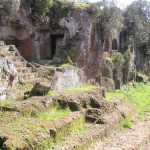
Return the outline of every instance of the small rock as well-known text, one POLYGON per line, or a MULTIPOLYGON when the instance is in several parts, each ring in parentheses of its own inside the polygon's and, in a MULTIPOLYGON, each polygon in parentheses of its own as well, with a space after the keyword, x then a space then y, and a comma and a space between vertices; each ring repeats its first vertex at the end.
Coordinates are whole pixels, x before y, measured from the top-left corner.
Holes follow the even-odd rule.
POLYGON ((31 92, 32 93, 36 94, 43 95, 47 94, 51 88, 51 86, 50 85, 43 82, 38 82, 40 83, 36 83, 31 92))
POLYGON ((0 41, 0 46, 4 46, 4 44, 5 46, 4 41, 0 41))

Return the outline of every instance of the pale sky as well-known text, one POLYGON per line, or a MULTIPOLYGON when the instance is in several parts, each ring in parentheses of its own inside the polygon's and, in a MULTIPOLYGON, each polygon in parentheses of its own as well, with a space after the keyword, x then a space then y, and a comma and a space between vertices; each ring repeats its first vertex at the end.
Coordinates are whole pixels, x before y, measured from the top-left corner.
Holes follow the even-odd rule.
MULTIPOLYGON (((118 4, 121 8, 125 7, 133 2, 135 0, 117 0, 118 4)), ((88 0, 91 2, 98 2, 100 0, 88 0)), ((150 0, 146 0, 149 1, 150 1, 150 0)))

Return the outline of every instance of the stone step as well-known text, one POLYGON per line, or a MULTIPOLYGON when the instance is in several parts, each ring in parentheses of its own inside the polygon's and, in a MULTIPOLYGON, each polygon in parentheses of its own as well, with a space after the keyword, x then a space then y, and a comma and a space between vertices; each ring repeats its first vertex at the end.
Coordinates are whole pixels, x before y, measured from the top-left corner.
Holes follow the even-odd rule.
POLYGON ((23 73, 18 75, 19 80, 28 80, 38 77, 38 73, 23 73))
POLYGON ((41 149, 46 149, 45 145, 46 146, 49 146, 44 144, 44 141, 47 141, 47 143, 51 144, 52 141, 58 141, 58 139, 60 140, 70 133, 79 128, 82 123, 84 120, 84 112, 71 112, 68 114, 60 119, 55 121, 53 120, 51 121, 41 120, 37 118, 23 118, 18 121, 17 120, 17 124, 10 123, 7 127, 2 125, 1 127, 0 125, 0 131, 3 131, 1 135, 0 136, 1 146, 0 148, 3 149, 11 149, 12 147, 15 149, 41 149), (11 137, 15 135, 18 135, 13 138, 11 137), (25 136, 27 135, 33 135, 31 136, 25 136), (51 137, 51 141, 50 139, 51 137))
POLYGON ((51 149, 54 150, 81 150, 85 149, 89 146, 95 142, 100 139, 102 139, 109 135, 111 135, 109 134, 117 129, 118 129, 120 120, 122 120, 122 117, 117 111, 110 114, 107 114, 107 122, 103 124, 87 123, 85 125, 83 130, 82 130, 77 134, 73 134, 65 138, 63 142, 58 146, 55 146, 51 149))
POLYGON ((20 73, 32 73, 32 68, 30 67, 19 67, 21 68, 17 68, 17 71, 20 73))
POLYGON ((22 67, 26 67, 27 63, 25 62, 15 61, 17 62, 13 62, 14 66, 17 68, 22 67))

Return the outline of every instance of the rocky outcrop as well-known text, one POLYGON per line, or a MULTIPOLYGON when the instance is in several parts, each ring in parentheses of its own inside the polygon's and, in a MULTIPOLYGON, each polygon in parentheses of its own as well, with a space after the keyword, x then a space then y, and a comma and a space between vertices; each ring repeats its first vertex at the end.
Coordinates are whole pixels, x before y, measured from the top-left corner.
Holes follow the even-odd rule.
MULTIPOLYGON (((0 25, 0 39, 4 40, 6 44, 14 44, 17 48, 22 56, 29 61, 38 61, 42 59, 52 59, 56 63, 68 63, 73 64, 77 67, 83 70, 87 80, 91 83, 98 83, 101 85, 111 86, 110 90, 114 88, 112 84, 114 83, 107 79, 109 78, 115 80, 115 88, 121 88, 122 84, 128 81, 123 81, 125 77, 121 74, 122 70, 110 69, 107 64, 103 63, 103 59, 105 55, 112 57, 116 52, 121 51, 123 52, 127 46, 128 42, 122 39, 121 28, 113 28, 112 30, 113 35, 109 37, 109 34, 101 30, 100 23, 97 23, 97 18, 92 16, 92 11, 90 14, 88 10, 91 5, 85 3, 85 7, 79 6, 78 7, 73 3, 64 3, 56 0, 51 8, 48 16, 33 16, 34 12, 34 2, 28 2, 24 0, 21 0, 19 10, 15 15, 9 18, 9 25, 4 23, 0 25), (45 23, 42 21, 46 19, 45 23), (104 79, 102 84, 102 78, 104 79)), ((148 57, 145 57, 145 55, 138 52, 136 57, 137 59, 137 65, 140 70, 144 69, 148 75, 149 63, 148 57)))
POLYGON ((17 85, 18 81, 18 73, 16 67, 11 63, 7 57, 5 57, 10 49, 12 52, 12 47, 10 46, 4 46, 4 44, 2 41, 0 44, 0 100, 2 100, 6 99, 6 94, 8 89, 17 85))
POLYGON ((85 83, 85 78, 83 72, 79 69, 75 67, 71 66, 65 66, 61 68, 56 70, 57 71, 55 75, 54 76, 54 80, 53 78, 54 84, 54 89, 58 89, 71 88, 79 87, 84 85, 85 83))
POLYGON ((47 82, 50 86, 51 84, 51 89, 58 89, 73 88, 83 86, 85 84, 86 78, 83 71, 74 66, 70 65, 65 65, 65 64, 58 67, 52 67, 46 66, 36 65, 38 71, 41 75, 43 78, 47 78, 48 80, 47 82))
MULTIPOLYGON (((69 12, 66 17, 62 18, 60 18, 59 23, 60 27, 65 30, 64 37, 65 39, 66 37, 66 45, 70 45, 70 51, 74 52, 76 55, 76 57, 72 60, 75 62, 76 66, 84 70, 86 76, 88 80, 92 82, 97 78, 99 77, 100 63, 101 63, 102 53, 100 36, 98 34, 96 26, 94 26, 91 20, 91 18, 88 12, 83 9, 79 8, 69 11, 69 12)), ((56 53, 55 57, 58 57, 57 53, 60 53, 58 52, 56 47, 56 53)), ((60 57, 60 58, 64 59, 61 57, 60 57)))
POLYGON ((112 58, 108 57, 104 58, 101 69, 102 71, 102 86, 107 87, 105 88, 109 91, 113 91, 115 89, 122 89, 124 83, 125 84, 126 84, 131 81, 135 81, 136 71, 134 61, 134 59, 132 59, 133 55, 130 51, 130 49, 123 54, 116 52, 112 58))
MULTIPOLYGON (((100 63, 102 59, 102 54, 101 56, 102 51, 100 41, 100 36, 97 32, 96 26, 93 23, 90 15, 85 9, 81 8, 68 8, 68 12, 61 18, 54 18, 57 16, 53 16, 52 20, 57 22, 58 29, 54 30, 50 26, 45 29, 43 26, 36 28, 33 23, 29 21, 32 13, 30 7, 29 3, 22 0, 20 5, 20 9, 16 15, 16 16, 10 19, 10 26, 4 25, 6 24, 0 26, 0 39, 4 40, 8 44, 13 44, 17 47, 21 54, 26 60, 30 61, 43 59, 53 57, 55 61, 63 62, 65 60, 69 61, 74 62, 76 66, 84 70, 88 80, 92 82, 97 78, 99 78, 99 74, 100 63), (52 49, 56 47, 56 49, 52 49)), ((62 8, 57 11, 59 15, 62 8)))
POLYGON ((31 20, 31 9, 30 5, 27 1, 23 0, 21 0, 19 4, 19 10, 14 16, 10 16, 8 21, 9 23, 9 27, 8 24, 4 23, 0 25, 0 39, 4 41, 5 41, 6 44, 11 44, 16 46, 20 53, 25 59, 29 61, 34 60, 41 59, 42 57, 46 58, 46 57, 50 57, 50 32, 46 32, 41 29, 42 30, 39 30, 35 28, 30 20, 31 20), (45 55, 46 52, 46 56, 45 55))
POLYGON ((48 93, 51 88, 51 86, 43 82, 38 82, 40 83, 36 83, 31 92, 31 93, 39 95, 43 95, 42 96, 48 93))

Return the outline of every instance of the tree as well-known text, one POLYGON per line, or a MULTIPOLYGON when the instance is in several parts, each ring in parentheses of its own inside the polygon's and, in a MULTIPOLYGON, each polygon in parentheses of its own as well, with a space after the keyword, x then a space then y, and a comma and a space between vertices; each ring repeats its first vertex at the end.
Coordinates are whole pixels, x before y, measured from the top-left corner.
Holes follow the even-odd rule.
POLYGON ((113 34, 114 29, 121 29, 123 26, 123 18, 121 10, 117 7, 117 3, 113 1, 102 0, 104 1, 100 1, 97 5, 102 9, 101 14, 99 18, 99 25, 101 26, 101 30, 106 33, 110 36, 114 34, 114 32, 113 34))
POLYGON ((139 0, 134 2, 130 5, 129 5, 124 13, 124 24, 126 28, 126 34, 128 34, 128 36, 132 38, 136 46, 137 44, 138 46, 147 45, 148 43, 148 42, 150 31, 150 2, 143 0, 139 0))

